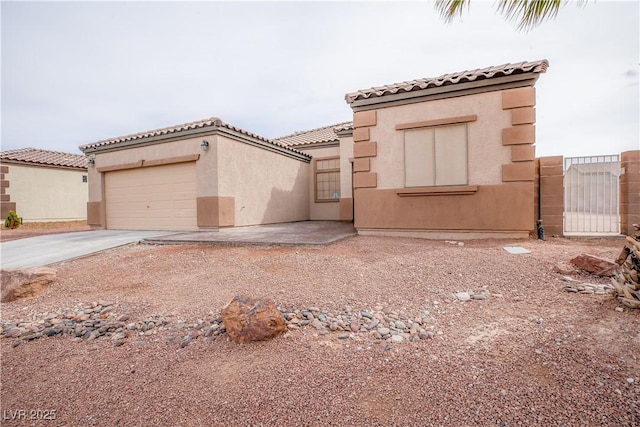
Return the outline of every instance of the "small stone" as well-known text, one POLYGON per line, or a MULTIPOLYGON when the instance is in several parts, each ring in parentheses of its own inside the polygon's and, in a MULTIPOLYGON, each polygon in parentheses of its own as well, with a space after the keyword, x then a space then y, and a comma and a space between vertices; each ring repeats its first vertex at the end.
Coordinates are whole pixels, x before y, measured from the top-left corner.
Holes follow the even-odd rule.
POLYGON ((363 311, 362 313, 361 311, 361 316, 369 319, 373 319, 373 314, 369 312, 363 311))
POLYGON ((365 329, 371 330, 377 326, 378 326, 380 322, 376 319, 374 319, 365 326, 367 328, 365 329))
POLYGON ((619 306, 615 308, 615 311, 618 312, 622 312, 625 310, 621 307, 619 306))
POLYGON ((360 323, 356 320, 355 320, 351 322, 350 327, 351 331, 356 332, 358 332, 360 329, 360 323))
POLYGON ((635 380, 634 378, 630 377, 626 379, 627 383, 629 384, 633 384, 635 380))
POLYGON ((433 332, 429 331, 421 331, 418 336, 421 340, 432 339, 434 336, 433 332))
POLYGON ((471 295, 467 292, 459 292, 455 294, 455 297, 460 301, 468 301, 471 299, 471 295))
POLYGON ((183 348, 190 344, 191 340, 192 342, 192 338, 190 335, 185 335, 180 343, 180 348, 183 348))
POLYGON ((394 335, 391 337, 391 341, 395 343, 401 343, 403 340, 403 336, 401 335, 394 335))
POLYGON ((533 351, 537 354, 542 354, 542 352, 543 352, 541 348, 537 348, 533 351))
POLYGON ((23 331, 21 328, 19 328, 15 327, 10 329, 3 335, 8 338, 15 338, 20 337, 23 331))
POLYGON ((479 293, 475 294, 475 293, 470 297, 474 300, 486 300, 487 296, 485 293, 479 293))
POLYGON ((320 312, 320 309, 316 307, 310 307, 309 306, 308 311, 313 312, 320 312))
POLYGON ((319 330, 324 328, 324 326, 322 322, 318 319, 316 318, 309 324, 314 328, 319 330))
POLYGON ((338 334, 338 339, 345 340, 343 339, 348 339, 350 335, 348 333, 338 334))
POLYGON ((380 335, 384 337, 385 336, 390 334, 390 329, 385 327, 382 327, 377 330, 377 331, 380 335))
POLYGON ((395 328, 399 330, 404 330, 406 327, 405 323, 401 321, 396 321, 395 324, 395 328))

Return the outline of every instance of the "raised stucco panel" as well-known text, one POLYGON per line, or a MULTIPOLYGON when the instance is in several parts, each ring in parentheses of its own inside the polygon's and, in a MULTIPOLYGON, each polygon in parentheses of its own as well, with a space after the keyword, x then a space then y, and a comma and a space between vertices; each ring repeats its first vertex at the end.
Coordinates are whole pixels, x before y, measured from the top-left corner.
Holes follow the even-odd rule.
POLYGON ((377 125, 371 128, 371 139, 377 141, 377 157, 371 160, 371 172, 378 172, 378 188, 399 188, 404 186, 404 132, 395 130, 397 124, 441 119, 471 115, 478 116, 475 121, 467 123, 468 147, 468 185, 490 185, 502 183, 502 164, 510 162, 511 152, 509 148, 502 145, 502 129, 511 126, 511 113, 502 109, 502 92, 496 91, 461 97, 436 100, 420 103, 377 109, 377 125), (486 159, 496 160, 491 162, 486 159))

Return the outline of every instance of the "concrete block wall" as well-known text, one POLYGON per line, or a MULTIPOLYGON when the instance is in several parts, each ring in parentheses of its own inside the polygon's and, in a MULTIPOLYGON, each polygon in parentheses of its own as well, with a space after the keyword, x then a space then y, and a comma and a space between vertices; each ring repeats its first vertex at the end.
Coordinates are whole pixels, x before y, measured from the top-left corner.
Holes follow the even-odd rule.
POLYGON ((629 235, 633 232, 632 223, 640 224, 640 150, 621 152, 621 168, 625 171, 620 177, 620 207, 621 233, 629 235))
POLYGON ((563 180, 563 156, 540 157, 537 162, 539 166, 539 218, 542 219, 546 236, 563 236, 563 230, 564 193, 563 180))

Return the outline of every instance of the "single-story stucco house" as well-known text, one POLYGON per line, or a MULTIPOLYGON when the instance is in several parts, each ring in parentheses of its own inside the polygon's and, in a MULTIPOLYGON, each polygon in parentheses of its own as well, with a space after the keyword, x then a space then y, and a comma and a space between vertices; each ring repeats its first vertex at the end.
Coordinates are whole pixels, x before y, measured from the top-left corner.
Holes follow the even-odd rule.
POLYGON ((1 216, 5 219, 11 209, 15 211, 23 222, 44 222, 82 220, 86 219, 88 194, 87 158, 82 155, 31 148, 4 151, 0 153, 0 180, 1 216))
POLYGON ((358 233, 428 237, 525 237, 534 229, 535 131, 535 82, 548 66, 546 59, 473 70, 382 86, 350 93, 344 97, 354 112, 353 120, 270 140, 213 118, 91 143, 80 147, 90 159, 88 221, 94 228, 195 230, 303 220, 353 220, 358 233))

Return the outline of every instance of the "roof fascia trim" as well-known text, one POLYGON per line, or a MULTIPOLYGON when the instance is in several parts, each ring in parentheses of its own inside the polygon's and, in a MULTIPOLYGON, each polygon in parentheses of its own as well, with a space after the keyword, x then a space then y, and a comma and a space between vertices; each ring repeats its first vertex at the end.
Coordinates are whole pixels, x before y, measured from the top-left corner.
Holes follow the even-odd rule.
POLYGON ((340 143, 339 140, 337 141, 326 141, 306 144, 302 144, 294 147, 298 150, 314 149, 318 148, 339 147, 340 143))
POLYGON ((89 168, 85 167, 78 167, 72 166, 56 165, 44 163, 30 162, 17 160, 7 159, 1 159, 0 162, 1 165, 8 165, 28 167, 36 167, 52 169, 61 169, 74 171, 81 172, 87 172, 89 168))
POLYGON ((216 135, 221 135, 237 141, 273 152, 301 161, 308 163, 310 163, 311 157, 307 154, 289 149, 267 142, 255 138, 251 138, 241 133, 225 127, 216 128, 216 135))
POLYGON ((120 151, 125 149, 141 147, 182 140, 187 138, 211 136, 222 135, 227 136, 237 141, 246 143, 252 145, 296 159, 307 162, 311 162, 307 155, 279 147, 275 145, 232 130, 223 126, 210 126, 201 128, 186 130, 179 132, 169 134, 153 136, 100 146, 88 147, 82 151, 86 154, 94 154, 120 151))
POLYGON ((520 74, 457 84, 388 95, 357 100, 350 105, 354 112, 414 103, 431 100, 451 98, 467 95, 528 86, 533 86, 539 77, 539 73, 530 72, 520 74))

